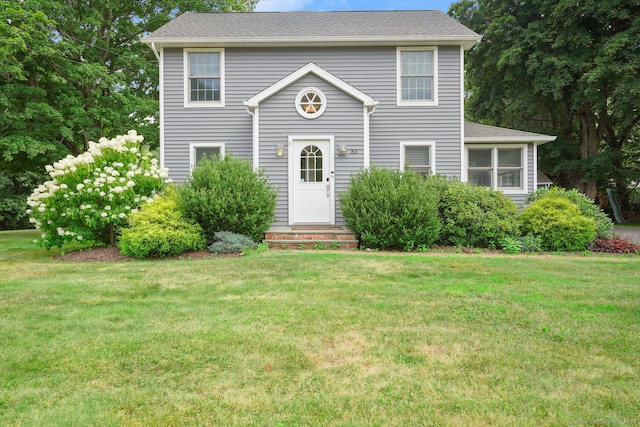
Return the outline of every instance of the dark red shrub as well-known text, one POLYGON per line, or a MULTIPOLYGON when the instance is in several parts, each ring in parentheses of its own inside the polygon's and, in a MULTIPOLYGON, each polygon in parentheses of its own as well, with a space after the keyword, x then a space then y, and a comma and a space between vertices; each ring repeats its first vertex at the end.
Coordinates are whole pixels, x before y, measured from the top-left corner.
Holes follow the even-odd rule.
POLYGON ((594 241, 593 246, 593 252, 616 254, 636 254, 640 255, 640 246, 628 242, 618 237, 615 237, 611 239, 598 239, 594 241))

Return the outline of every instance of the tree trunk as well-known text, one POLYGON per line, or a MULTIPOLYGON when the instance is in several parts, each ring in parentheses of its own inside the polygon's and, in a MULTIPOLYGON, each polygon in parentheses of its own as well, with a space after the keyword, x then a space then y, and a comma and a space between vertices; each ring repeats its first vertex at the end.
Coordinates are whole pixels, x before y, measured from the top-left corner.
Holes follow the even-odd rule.
MULTIPOLYGON (((591 108, 585 104, 580 111, 580 132, 581 136, 580 151, 580 160, 586 160, 597 155, 599 151, 601 136, 598 130, 595 122, 595 118, 591 112, 591 108)), ((594 178, 586 179, 587 172, 581 171, 582 178, 578 189, 590 198, 595 199, 597 195, 597 190, 596 181, 594 178)))

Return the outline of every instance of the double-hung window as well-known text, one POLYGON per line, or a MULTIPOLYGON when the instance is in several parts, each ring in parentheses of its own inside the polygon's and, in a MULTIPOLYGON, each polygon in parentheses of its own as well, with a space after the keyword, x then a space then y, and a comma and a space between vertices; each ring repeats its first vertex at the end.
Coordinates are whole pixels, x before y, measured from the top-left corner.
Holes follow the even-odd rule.
POLYGON ((414 171, 424 176, 435 174, 435 142, 400 142, 400 171, 409 170, 414 171))
POLYGON ((397 48, 397 77, 398 105, 437 105, 437 48, 397 48))
POLYGON ((518 146, 513 146, 491 147, 483 146, 467 147, 467 178, 468 182, 474 185, 484 186, 503 191, 507 193, 517 193, 526 192, 526 164, 527 160, 526 151, 526 145, 518 146))
POLYGON ((184 53, 185 71, 185 106, 203 106, 207 107, 224 106, 224 51, 220 49, 215 50, 209 49, 185 49, 184 53))

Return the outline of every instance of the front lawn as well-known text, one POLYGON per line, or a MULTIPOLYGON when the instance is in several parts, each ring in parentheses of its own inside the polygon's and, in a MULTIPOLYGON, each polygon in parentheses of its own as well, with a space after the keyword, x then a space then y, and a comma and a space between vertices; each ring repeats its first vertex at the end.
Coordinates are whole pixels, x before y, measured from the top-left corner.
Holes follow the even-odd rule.
POLYGON ((34 232, 1 232, 0 245, 0 426, 139 425, 345 425, 525 425, 636 424, 640 422, 640 358, 640 260, 636 257, 495 256, 352 253, 338 254, 319 251, 271 251, 246 257, 104 263, 69 263, 50 259, 56 252, 33 247, 34 232))

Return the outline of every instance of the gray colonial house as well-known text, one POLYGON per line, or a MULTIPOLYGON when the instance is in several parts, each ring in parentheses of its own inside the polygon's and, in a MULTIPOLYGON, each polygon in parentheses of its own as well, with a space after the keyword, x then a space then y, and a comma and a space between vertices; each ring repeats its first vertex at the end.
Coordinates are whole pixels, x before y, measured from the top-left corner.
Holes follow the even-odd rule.
POLYGON ((263 168, 271 183, 278 189, 277 225, 283 227, 339 227, 344 225, 337 198, 354 173, 371 166, 414 170, 424 174, 441 174, 502 191, 520 204, 537 186, 537 145, 552 141, 555 137, 464 122, 464 53, 482 37, 440 11, 422 11, 234 13, 185 13, 142 40, 156 53, 160 64, 160 137, 162 166, 169 168, 171 178, 180 183, 204 155, 239 155, 251 160, 256 168, 263 168))

